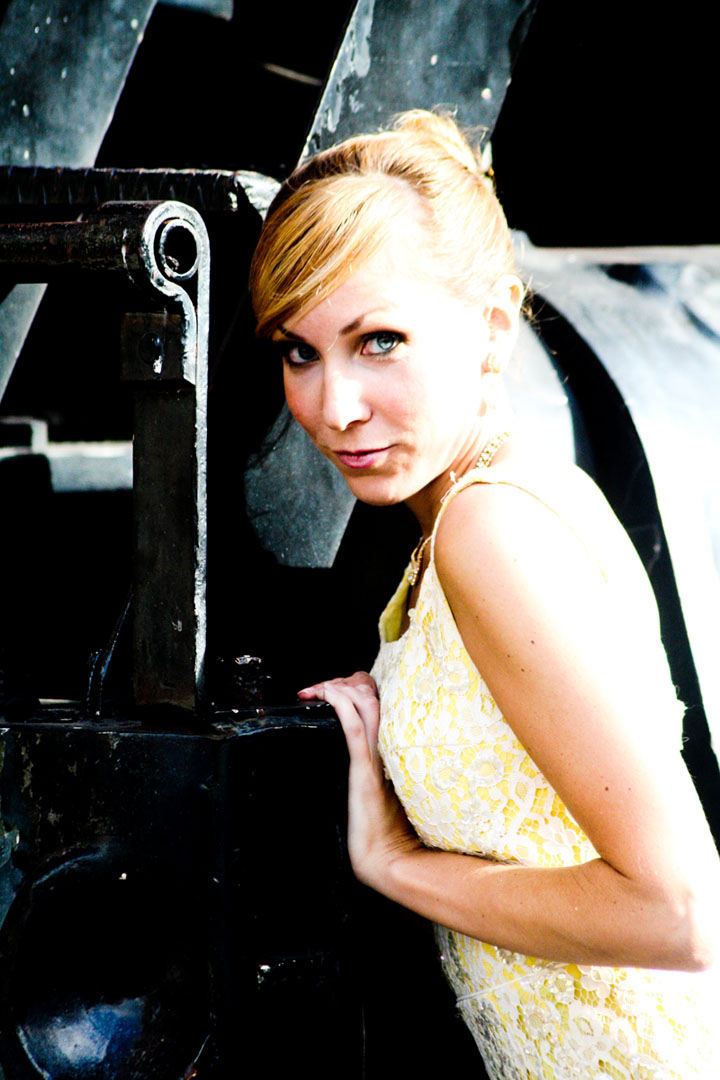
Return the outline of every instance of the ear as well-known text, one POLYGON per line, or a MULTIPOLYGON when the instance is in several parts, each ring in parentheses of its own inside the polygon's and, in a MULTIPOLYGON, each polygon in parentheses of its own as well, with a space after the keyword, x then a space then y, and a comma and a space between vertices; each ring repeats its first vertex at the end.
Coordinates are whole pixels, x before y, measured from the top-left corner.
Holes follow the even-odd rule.
POLYGON ((493 347, 496 353, 502 350, 506 357, 514 344, 518 329, 520 312, 525 289, 517 276, 508 274, 501 277, 490 290, 485 309, 485 316, 490 332, 493 347))

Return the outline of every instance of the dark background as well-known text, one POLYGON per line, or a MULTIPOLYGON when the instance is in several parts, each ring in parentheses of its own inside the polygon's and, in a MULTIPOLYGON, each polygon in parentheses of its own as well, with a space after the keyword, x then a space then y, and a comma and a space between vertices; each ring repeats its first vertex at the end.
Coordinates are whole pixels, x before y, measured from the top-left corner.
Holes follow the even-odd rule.
MULTIPOLYGON (((706 0, 659 6, 637 0, 540 0, 492 141, 499 189, 512 226, 526 231, 537 245, 572 245, 706 243, 718 238, 712 134, 717 105, 717 20, 706 0)), ((254 169, 282 179, 298 159, 321 88, 274 74, 265 65, 281 66, 323 83, 353 4, 343 0, 321 6, 278 0, 263 5, 238 3, 232 22, 177 8, 156 7, 98 161, 102 165, 197 167, 254 169)))
MULTIPOLYGON (((715 38, 709 6, 699 0, 664 9, 637 1, 540 0, 492 139, 497 184, 511 224, 540 245, 694 244, 718 242, 712 124, 716 94, 715 38)), ((290 688, 373 660, 376 619, 416 539, 414 524, 402 521, 402 507, 375 522, 372 509, 358 506, 336 562, 343 589, 327 571, 280 571, 258 548, 244 518, 242 484, 244 461, 275 416, 283 396, 276 364, 255 350, 244 285, 252 243, 247 237, 237 251, 222 252, 231 269, 220 280, 235 309, 233 331, 217 316, 218 278, 214 277, 211 353, 210 622, 212 649, 260 655, 290 688), (368 550, 368 536, 383 536, 379 551, 368 550), (300 634, 286 624, 288 611, 303 628, 300 634), (341 619, 344 633, 326 632, 341 619)), ((188 9, 157 4, 96 162, 103 167, 253 169, 281 180, 296 163, 351 11, 351 0, 320 6, 280 1, 264 4, 237 3, 230 21, 188 9)), ((25 641, 41 697, 83 697, 87 657, 106 642, 129 589, 129 492, 59 496, 29 508, 24 477, 18 480, 16 527, 7 537, 6 566, 18 559, 33 569, 18 588, 11 637, 25 641)), ((3 413, 47 418, 52 441, 131 437, 130 394, 118 384, 118 323, 102 291, 56 285, 49 288, 2 404, 3 413)))

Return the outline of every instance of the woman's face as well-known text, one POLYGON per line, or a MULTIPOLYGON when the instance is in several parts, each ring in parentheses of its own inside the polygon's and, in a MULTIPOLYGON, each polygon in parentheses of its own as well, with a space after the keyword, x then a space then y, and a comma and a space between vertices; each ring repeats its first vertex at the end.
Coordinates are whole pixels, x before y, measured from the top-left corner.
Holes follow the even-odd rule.
POLYGON ((283 355, 285 389, 289 408, 322 453, 339 469, 356 498, 378 506, 405 501, 422 517, 422 504, 445 490, 450 469, 461 472, 475 462, 487 434, 483 435, 483 364, 495 333, 493 318, 450 295, 443 287, 409 268, 399 266, 393 252, 386 251, 362 265, 326 299, 287 322, 275 336, 283 355))

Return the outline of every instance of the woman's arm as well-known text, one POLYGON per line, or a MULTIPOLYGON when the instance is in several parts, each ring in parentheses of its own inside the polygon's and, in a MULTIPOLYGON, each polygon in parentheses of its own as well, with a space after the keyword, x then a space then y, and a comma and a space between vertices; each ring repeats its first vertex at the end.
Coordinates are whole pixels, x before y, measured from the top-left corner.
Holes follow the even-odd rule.
POLYGON ((581 543, 550 511, 514 488, 478 485, 467 489, 447 507, 436 546, 436 566, 464 642, 514 732, 590 839, 601 857, 579 866, 547 869, 500 865, 477 858, 425 849, 409 828, 376 760, 377 703, 367 683, 334 682, 318 692, 334 705, 346 732, 351 758, 350 834, 352 863, 361 880, 428 918, 506 949, 565 962, 699 969, 713 961, 717 949, 718 861, 696 794, 679 754, 649 706, 654 670, 645 671, 632 617, 624 620, 610 602, 611 593, 581 543))

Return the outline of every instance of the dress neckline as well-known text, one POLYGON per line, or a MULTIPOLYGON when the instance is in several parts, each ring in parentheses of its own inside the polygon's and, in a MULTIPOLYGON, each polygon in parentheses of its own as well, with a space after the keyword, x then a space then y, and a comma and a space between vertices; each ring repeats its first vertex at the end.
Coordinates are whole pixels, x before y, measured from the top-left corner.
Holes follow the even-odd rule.
MULTIPOLYGON (((443 497, 429 537, 429 556, 426 568, 421 578, 414 606, 410 608, 405 607, 411 587, 412 558, 406 567, 398 585, 381 615, 379 622, 381 645, 394 645, 403 640, 411 630, 416 613, 421 604, 426 581, 429 575, 435 573, 434 554, 436 533, 445 508, 461 490, 477 482, 494 482, 489 480, 484 480, 482 474, 488 474, 491 463, 483 458, 462 476, 453 480, 452 484, 443 497), (400 632, 406 614, 408 621, 407 626, 400 632)), ((493 456, 499 445, 499 441, 492 449, 493 456)))
POLYGON ((410 608, 406 607, 410 586, 406 573, 404 573, 396 589, 385 608, 380 618, 380 629, 381 645, 396 645, 406 638, 412 627, 424 597, 424 591, 429 575, 435 574, 434 559, 432 553, 420 583, 414 606, 410 608), (404 621, 405 614, 409 622, 402 631, 400 629, 404 621))
POLYGON ((499 431, 485 443, 475 463, 468 469, 466 473, 458 477, 452 469, 449 474, 450 485, 441 497, 439 506, 432 524, 432 528, 427 536, 421 536, 420 540, 412 552, 405 574, 408 580, 410 587, 414 586, 422 570, 422 562, 425 549, 429 544, 434 548, 434 539, 438 524, 445 504, 450 501, 456 492, 467 484, 463 483, 479 469, 489 469, 498 451, 511 435, 508 430, 499 431))

